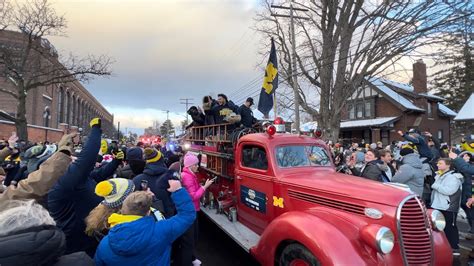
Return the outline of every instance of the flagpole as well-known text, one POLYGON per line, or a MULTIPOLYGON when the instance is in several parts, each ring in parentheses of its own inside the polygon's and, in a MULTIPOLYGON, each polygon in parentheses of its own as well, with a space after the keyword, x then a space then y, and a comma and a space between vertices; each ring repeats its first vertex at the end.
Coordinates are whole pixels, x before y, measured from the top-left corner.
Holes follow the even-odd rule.
POLYGON ((277 98, 276 91, 274 91, 274 119, 278 118, 277 117, 277 98))

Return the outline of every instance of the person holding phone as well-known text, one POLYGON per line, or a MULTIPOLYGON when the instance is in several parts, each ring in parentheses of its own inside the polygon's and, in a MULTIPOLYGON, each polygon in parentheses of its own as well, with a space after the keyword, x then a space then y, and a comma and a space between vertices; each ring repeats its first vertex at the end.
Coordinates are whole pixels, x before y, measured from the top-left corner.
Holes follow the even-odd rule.
MULTIPOLYGON (((205 191, 210 187, 214 180, 207 179, 203 187, 199 184, 197 176, 199 165, 198 167, 199 160, 196 155, 188 152, 184 158, 184 166, 181 174, 183 186, 188 192, 193 202, 196 212, 200 211, 200 199, 204 194, 205 191)), ((200 265, 201 261, 195 257, 195 248, 198 238, 198 222, 196 218, 193 224, 183 235, 180 240, 181 247, 179 251, 180 256, 177 256, 178 260, 177 265, 200 265)))

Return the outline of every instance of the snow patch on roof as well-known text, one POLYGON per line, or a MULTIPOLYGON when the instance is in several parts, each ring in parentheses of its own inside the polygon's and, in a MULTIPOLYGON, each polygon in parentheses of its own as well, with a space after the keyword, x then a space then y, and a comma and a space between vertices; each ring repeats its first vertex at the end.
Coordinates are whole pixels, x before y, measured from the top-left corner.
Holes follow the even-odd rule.
POLYGON ((397 117, 382 117, 380 118, 369 119, 359 120, 345 121, 341 122, 340 127, 341 128, 351 128, 358 127, 377 126, 392 122, 399 118, 397 117))
POLYGON ((444 98, 433 94, 427 93, 420 93, 419 95, 429 98, 435 99, 436 100, 443 101, 446 99, 444 98))
POLYGON ((371 78, 369 81, 381 91, 397 102, 401 104, 404 107, 411 110, 420 111, 424 111, 424 109, 422 109, 416 106, 410 101, 404 97, 394 91, 385 85, 380 78, 371 78))
POLYGON ((414 92, 414 87, 411 85, 404 83, 394 81, 381 78, 379 78, 379 80, 389 85, 397 87, 410 92, 414 92))
POLYGON ((438 109, 444 114, 450 116, 455 116, 458 114, 446 106, 440 103, 438 103, 438 109))
POLYGON ((474 93, 473 93, 466 102, 461 109, 457 115, 457 116, 453 119, 457 121, 466 120, 474 120, 474 93))

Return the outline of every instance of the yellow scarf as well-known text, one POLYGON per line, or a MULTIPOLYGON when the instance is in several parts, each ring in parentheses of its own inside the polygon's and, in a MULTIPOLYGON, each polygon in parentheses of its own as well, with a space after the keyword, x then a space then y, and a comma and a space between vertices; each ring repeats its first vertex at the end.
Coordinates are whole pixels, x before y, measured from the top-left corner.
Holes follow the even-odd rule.
POLYGON ((114 213, 108 218, 108 222, 110 226, 110 228, 114 227, 116 225, 124 223, 131 222, 135 221, 141 218, 142 218, 142 216, 132 215, 125 215, 114 213))

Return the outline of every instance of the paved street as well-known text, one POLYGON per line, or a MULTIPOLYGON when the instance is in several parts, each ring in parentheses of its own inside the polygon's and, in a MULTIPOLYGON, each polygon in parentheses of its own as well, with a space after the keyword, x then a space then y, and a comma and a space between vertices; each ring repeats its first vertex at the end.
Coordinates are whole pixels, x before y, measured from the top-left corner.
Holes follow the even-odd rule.
POLYGON ((206 217, 200 213, 199 218, 199 224, 200 230, 199 241, 197 249, 198 258, 202 261, 204 266, 209 265, 242 266, 253 266, 259 265, 253 258, 251 255, 246 252, 236 243, 206 217))

